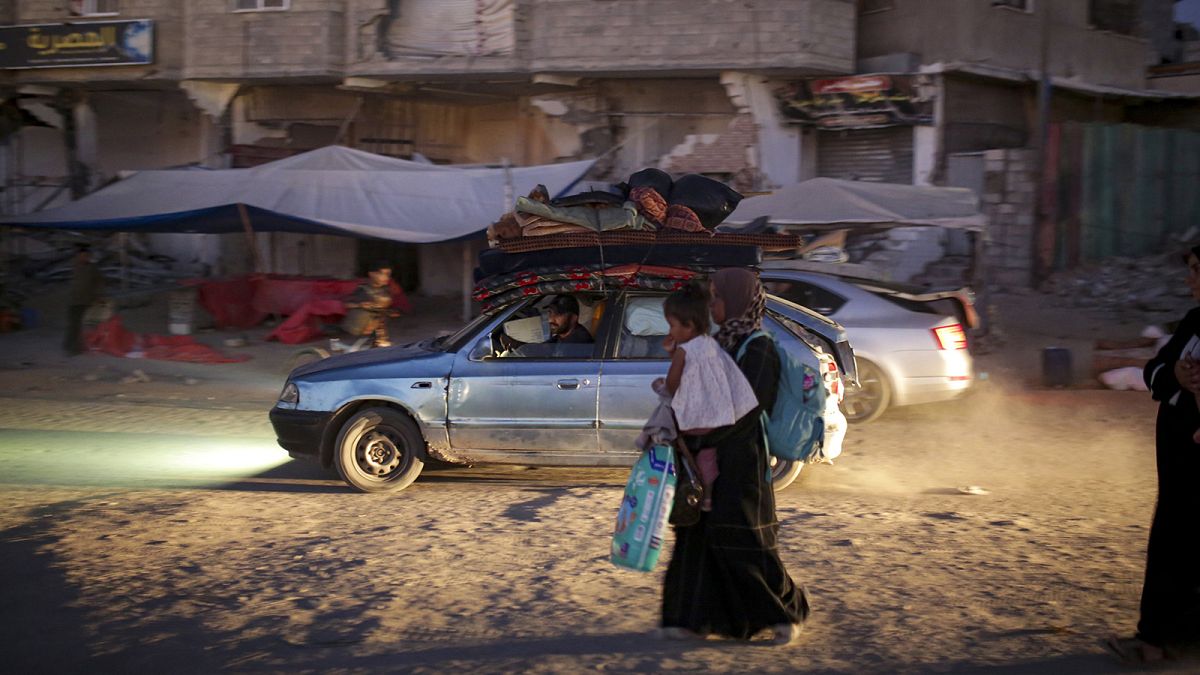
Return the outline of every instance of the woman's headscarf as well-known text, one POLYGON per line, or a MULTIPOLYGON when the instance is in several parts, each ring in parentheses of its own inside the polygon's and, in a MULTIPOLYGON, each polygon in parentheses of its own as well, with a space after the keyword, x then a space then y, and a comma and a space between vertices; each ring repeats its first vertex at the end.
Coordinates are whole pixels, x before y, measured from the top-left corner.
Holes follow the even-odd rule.
POLYGON ((728 351, 733 351, 749 333, 761 329, 765 302, 765 294, 757 275, 752 271, 742 268, 725 268, 712 275, 711 281, 717 293, 724 302, 726 319, 720 326, 715 338, 722 347, 728 351))

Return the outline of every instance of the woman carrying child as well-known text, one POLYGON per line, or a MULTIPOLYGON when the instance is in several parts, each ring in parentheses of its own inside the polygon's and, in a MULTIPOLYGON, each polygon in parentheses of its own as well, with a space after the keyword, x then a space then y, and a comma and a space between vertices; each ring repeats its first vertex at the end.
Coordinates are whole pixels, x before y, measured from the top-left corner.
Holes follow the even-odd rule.
MULTIPOLYGON (((675 545, 664 582, 662 613, 663 634, 668 637, 701 637, 711 634, 746 640, 770 628, 777 645, 795 641, 810 610, 804 589, 795 585, 785 569, 777 551, 778 524, 760 413, 773 407, 778 389, 780 362, 772 339, 762 335, 750 341, 738 366, 759 404, 744 414, 734 414, 734 423, 720 425, 690 441, 694 448, 714 448, 718 470, 712 488, 711 511, 703 512, 696 525, 675 527, 675 545)), ((736 355, 751 333, 760 329, 766 298, 756 274, 746 269, 724 269, 712 276, 709 309, 719 328, 715 338, 727 355, 736 355)), ((684 372, 694 353, 685 345, 684 372)), ((686 373, 681 372, 680 393, 688 387, 686 373)))
POLYGON ((671 405, 677 428, 696 459, 705 488, 705 511, 711 510, 711 495, 713 483, 719 470, 715 448, 698 446, 700 439, 715 428, 733 425, 739 418, 757 408, 758 402, 754 392, 735 362, 709 334, 709 299, 706 290, 698 284, 691 284, 669 295, 664 302, 664 313, 669 325, 669 333, 663 345, 673 358, 667 377, 654 383, 654 389, 662 395, 664 386, 671 399, 671 405))

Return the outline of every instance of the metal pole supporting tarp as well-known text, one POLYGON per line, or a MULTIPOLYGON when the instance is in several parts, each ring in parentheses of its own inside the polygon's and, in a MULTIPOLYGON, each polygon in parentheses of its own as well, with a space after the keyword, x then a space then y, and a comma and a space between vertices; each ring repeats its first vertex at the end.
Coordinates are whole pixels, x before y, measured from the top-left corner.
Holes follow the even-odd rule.
POLYGON ((250 264, 251 272, 257 273, 259 270, 257 243, 255 235, 247 209, 245 204, 239 202, 237 206, 239 214, 248 242, 248 253, 251 259, 250 264))
POLYGON ((471 320, 472 310, 472 304, 473 278, 472 271, 473 265, 470 240, 462 240, 462 267, 463 271, 462 280, 462 320, 467 321, 471 320))

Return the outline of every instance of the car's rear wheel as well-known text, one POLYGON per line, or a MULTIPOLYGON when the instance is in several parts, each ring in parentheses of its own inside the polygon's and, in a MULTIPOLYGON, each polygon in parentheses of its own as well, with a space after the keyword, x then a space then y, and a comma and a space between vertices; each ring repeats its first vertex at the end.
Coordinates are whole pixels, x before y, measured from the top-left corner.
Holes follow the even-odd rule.
POLYGON ((798 477, 804 467, 804 463, 799 461, 790 461, 771 456, 770 458, 771 464, 771 474, 772 484, 775 491, 781 490, 791 485, 798 477))
POLYGON ((402 412, 387 407, 372 407, 357 412, 346 421, 340 430, 334 450, 334 464, 340 477, 351 486, 363 492, 394 492, 404 489, 414 481, 423 469, 422 452, 425 443, 415 423, 402 412))
POLYGON ((881 369, 873 362, 862 359, 856 359, 859 388, 847 388, 846 394, 841 404, 841 408, 849 423, 868 423, 880 417, 890 404, 892 393, 890 384, 881 369))

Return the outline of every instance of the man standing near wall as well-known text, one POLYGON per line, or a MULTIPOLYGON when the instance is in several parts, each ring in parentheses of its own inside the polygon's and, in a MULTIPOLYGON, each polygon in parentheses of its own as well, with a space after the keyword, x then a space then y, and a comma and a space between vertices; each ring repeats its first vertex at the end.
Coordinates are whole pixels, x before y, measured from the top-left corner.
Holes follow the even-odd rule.
POLYGON ((78 249, 73 262, 73 270, 68 299, 67 327, 63 347, 68 356, 74 356, 84 352, 83 331, 83 317, 88 307, 102 296, 104 280, 101 272, 93 261, 90 247, 82 244, 78 249))

